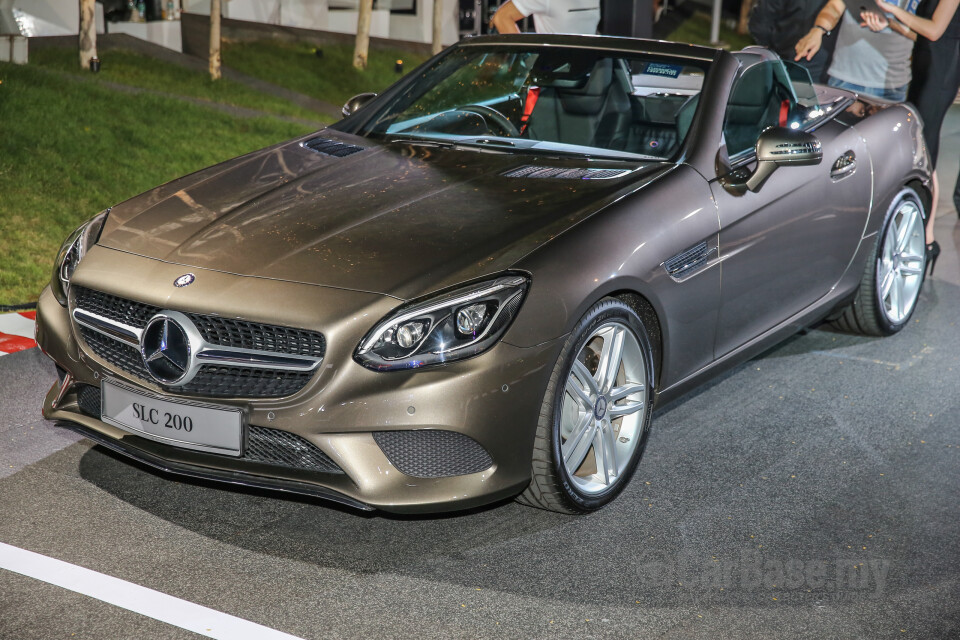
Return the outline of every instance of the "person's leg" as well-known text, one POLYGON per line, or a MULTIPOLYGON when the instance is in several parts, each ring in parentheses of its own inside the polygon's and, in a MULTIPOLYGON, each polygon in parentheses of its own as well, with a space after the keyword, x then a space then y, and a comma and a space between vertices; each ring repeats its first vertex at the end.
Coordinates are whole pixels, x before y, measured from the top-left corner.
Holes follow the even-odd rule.
POLYGON ((960 216, 960 172, 958 172, 957 182, 953 196, 953 199, 958 216, 960 216))
POLYGON ((802 59, 797 63, 806 68, 810 75, 812 82, 822 84, 826 78, 826 70, 830 61, 829 53, 822 48, 813 56, 811 60, 802 59))
POLYGON ((939 188, 937 172, 934 169, 932 184, 932 201, 931 208, 925 229, 925 234, 926 244, 930 245, 935 242, 934 231, 934 226, 937 210, 937 206, 939 195, 939 188))

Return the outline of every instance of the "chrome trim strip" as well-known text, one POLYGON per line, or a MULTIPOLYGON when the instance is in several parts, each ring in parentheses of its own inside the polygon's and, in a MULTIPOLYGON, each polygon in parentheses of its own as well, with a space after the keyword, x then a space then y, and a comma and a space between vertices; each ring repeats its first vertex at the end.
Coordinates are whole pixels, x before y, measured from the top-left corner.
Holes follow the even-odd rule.
POLYGON ((78 307, 74 309, 73 316, 75 321, 79 324, 104 335, 118 340, 138 349, 142 333, 140 329, 112 320, 84 310, 78 307))
POLYGON ((287 354, 278 355, 274 352, 268 352, 237 348, 225 348, 206 344, 196 355, 197 359, 212 364, 231 365, 255 368, 265 368, 290 371, 311 371, 316 369, 322 360, 308 356, 298 356, 287 354))

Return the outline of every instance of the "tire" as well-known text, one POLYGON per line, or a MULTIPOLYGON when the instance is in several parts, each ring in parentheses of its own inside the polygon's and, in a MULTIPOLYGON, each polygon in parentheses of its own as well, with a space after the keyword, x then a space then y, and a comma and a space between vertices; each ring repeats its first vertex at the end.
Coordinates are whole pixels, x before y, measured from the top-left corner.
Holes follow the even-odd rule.
POLYGON ((853 301, 832 324, 844 331, 872 336, 887 336, 897 333, 908 323, 915 308, 926 270, 925 233, 926 213, 919 197, 912 188, 904 188, 892 201, 875 242, 871 258, 865 266, 860 285, 853 301))
POLYGON ((566 341, 552 372, 541 407, 534 448, 531 484, 517 499, 522 504, 567 514, 582 514, 598 510, 618 496, 632 477, 646 444, 652 412, 652 395, 655 384, 652 354, 648 333, 636 312, 620 300, 607 298, 595 304, 578 323, 566 341))

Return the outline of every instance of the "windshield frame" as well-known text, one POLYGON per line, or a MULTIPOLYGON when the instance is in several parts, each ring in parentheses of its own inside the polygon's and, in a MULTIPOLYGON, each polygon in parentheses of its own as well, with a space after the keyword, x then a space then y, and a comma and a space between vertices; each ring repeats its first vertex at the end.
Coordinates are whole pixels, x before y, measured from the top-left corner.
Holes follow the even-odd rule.
MULTIPOLYGON (((520 36, 484 36, 466 39, 423 63, 356 113, 330 126, 331 129, 373 140, 384 141, 418 139, 426 143, 467 145, 450 138, 413 135, 402 131, 387 134, 372 131, 372 127, 396 101, 448 56, 462 53, 469 49, 488 49, 490 53, 545 48, 555 49, 588 50, 614 57, 618 54, 624 57, 653 57, 660 61, 699 67, 704 74, 699 93, 701 97, 710 85, 718 57, 725 52, 692 45, 601 36, 533 36, 537 34, 524 34, 520 36)), ((707 100, 700 99, 696 106, 688 133, 670 156, 656 156, 596 147, 582 147, 583 151, 546 149, 550 141, 536 141, 544 144, 539 150, 533 145, 490 145, 482 150, 541 155, 579 155, 585 158, 643 162, 682 162, 695 142, 696 125, 707 100)), ((479 138, 504 142, 516 141, 521 139, 491 135, 461 137, 466 138, 479 138)))

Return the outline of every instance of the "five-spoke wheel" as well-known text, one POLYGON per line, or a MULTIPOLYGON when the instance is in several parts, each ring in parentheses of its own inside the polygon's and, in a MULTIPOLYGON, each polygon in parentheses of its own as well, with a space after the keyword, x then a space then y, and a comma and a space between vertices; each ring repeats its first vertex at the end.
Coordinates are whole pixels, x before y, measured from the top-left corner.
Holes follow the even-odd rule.
POLYGON ((557 362, 545 398, 537 433, 531 486, 519 497, 521 502, 561 512, 580 513, 596 510, 611 500, 626 486, 634 471, 644 448, 650 421, 653 378, 651 347, 645 328, 634 310, 620 300, 606 298, 590 309, 571 334, 557 362))
POLYGON ((866 263, 859 288, 854 299, 833 322, 841 329, 866 335, 887 336, 897 332, 905 326, 913 312, 923 283, 926 265, 925 232, 926 217, 921 199, 913 189, 906 187, 892 200, 875 244, 874 257, 866 263))

